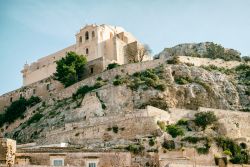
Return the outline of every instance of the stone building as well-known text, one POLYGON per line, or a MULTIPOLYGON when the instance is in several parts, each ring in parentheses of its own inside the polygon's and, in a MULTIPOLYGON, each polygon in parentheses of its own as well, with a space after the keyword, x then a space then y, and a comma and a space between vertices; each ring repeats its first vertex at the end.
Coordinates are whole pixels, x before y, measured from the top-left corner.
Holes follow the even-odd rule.
MULTIPOLYGON (((42 58, 35 62, 29 65, 25 63, 24 68, 21 72, 23 73, 23 85, 25 86, 35 82, 39 81, 52 75, 56 70, 56 61, 64 57, 66 52, 73 51, 81 55, 86 55, 88 63, 87 66, 87 75, 90 75, 102 72, 107 66, 109 64, 114 62, 120 64, 127 64, 130 60, 128 54, 130 55, 132 54, 127 52, 129 47, 130 52, 132 49, 134 56, 138 58, 137 51, 139 48, 143 47, 134 36, 130 33, 126 31, 121 27, 106 25, 107 24, 97 25, 93 24, 91 25, 87 25, 83 28, 75 35, 76 43, 72 45, 57 52, 42 58)), ((143 60, 149 60, 152 58, 148 55, 145 55, 143 60)))
POLYGON ((3 138, 2 139, 0 135, 0 166, 5 166, 5 165, 9 167, 10 166, 14 165, 15 161, 16 144, 16 141, 14 140, 3 138))

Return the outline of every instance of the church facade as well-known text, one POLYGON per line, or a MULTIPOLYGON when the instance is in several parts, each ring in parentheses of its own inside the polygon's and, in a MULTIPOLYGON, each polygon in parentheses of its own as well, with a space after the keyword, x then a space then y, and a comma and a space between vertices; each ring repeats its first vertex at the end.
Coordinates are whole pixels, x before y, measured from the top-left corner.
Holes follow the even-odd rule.
MULTIPOLYGON (((35 62, 29 65, 27 64, 24 65, 24 69, 21 71, 23 75, 23 87, 46 78, 52 75, 56 70, 56 62, 66 55, 66 52, 73 51, 80 55, 86 56, 88 62, 87 67, 87 74, 88 76, 99 73, 106 69, 107 65, 111 63, 125 64, 130 62, 131 50, 136 57, 137 55, 137 49, 144 46, 130 33, 126 31, 121 27, 113 26, 104 24, 100 25, 93 24, 91 25, 87 25, 78 32, 75 36, 76 40, 75 44, 61 50, 57 52, 42 58, 35 62), (127 51, 129 48, 130 52, 127 51)), ((151 55, 145 55, 142 61, 151 59, 151 55)))

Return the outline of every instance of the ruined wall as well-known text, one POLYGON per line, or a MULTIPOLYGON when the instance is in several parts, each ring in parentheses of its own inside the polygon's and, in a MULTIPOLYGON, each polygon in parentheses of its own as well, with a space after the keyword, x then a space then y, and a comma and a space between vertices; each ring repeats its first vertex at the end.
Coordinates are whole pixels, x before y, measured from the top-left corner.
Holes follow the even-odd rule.
POLYGON ((51 78, 47 78, 45 79, 34 83, 28 86, 23 87, 19 89, 9 92, 0 96, 0 113, 4 111, 4 108, 10 105, 11 103, 12 102, 17 100, 21 97, 27 98, 27 99, 31 97, 32 96, 38 96, 43 99, 44 99, 50 95, 55 94, 53 93, 60 91, 62 88, 63 90, 63 85, 59 82, 51 78))
POLYGON ((218 129, 220 133, 225 135, 240 142, 244 142, 249 145, 250 145, 250 113, 246 112, 235 111, 229 110, 225 110, 208 108, 200 107, 197 112, 196 110, 176 109, 174 108, 170 109, 170 118, 171 122, 169 123, 174 123, 183 118, 192 119, 194 118, 195 113, 200 112, 205 112, 210 111, 214 112, 214 113, 218 119, 219 126, 219 129, 218 129))
MULTIPOLYGON (((81 86, 86 84, 91 85, 95 83, 96 79, 96 78, 101 77, 105 80, 108 79, 113 78, 117 75, 119 75, 123 76, 127 74, 132 74, 139 71, 149 69, 147 68, 152 68, 156 67, 165 62, 164 59, 157 59, 159 60, 148 61, 132 64, 128 64, 100 73, 98 73, 102 71, 94 71, 94 72, 93 76, 91 76, 67 88, 63 89, 63 85, 60 82, 56 81, 51 78, 47 78, 29 85, 13 91, 7 93, 0 96, 0 113, 3 112, 3 111, 5 107, 10 105, 12 98, 12 101, 18 100, 21 96, 28 98, 32 96, 32 95, 36 96, 40 96, 42 99, 46 99, 49 95, 53 96, 53 94, 55 98, 62 99, 69 97, 81 86), (35 89, 35 94, 34 92, 35 89)), ((100 66, 103 70, 103 65, 99 59, 97 59, 95 63, 99 69, 100 66)), ((91 66, 90 64, 89 67, 91 66)))
MULTIPOLYGON (((169 115, 166 111, 162 110, 156 108, 151 106, 147 106, 147 109, 137 110, 131 113, 126 114, 126 113, 110 116, 94 116, 87 118, 86 122, 82 117, 82 121, 70 123, 65 124, 64 128, 57 129, 46 133, 46 143, 42 144, 49 144, 54 143, 67 142, 81 144, 86 144, 86 142, 100 142, 108 140, 125 139, 134 139, 135 137, 151 135, 156 133, 159 128, 157 124, 157 120, 164 120, 169 119, 169 115), (115 133, 113 129, 115 126, 119 129, 115 133)), ((44 140, 40 141, 44 143, 44 140)))
POLYGON ((250 144, 250 113, 248 112, 244 112, 225 110, 215 109, 199 107, 199 111, 210 111, 214 112, 218 119, 220 126, 219 124, 219 129, 220 133, 225 135, 231 138, 236 139, 243 142, 247 142, 249 146, 250 144))
POLYGON ((8 165, 12 165, 15 163, 14 159, 15 161, 16 145, 16 141, 10 139, 4 138, 0 138, 0 165, 4 165, 4 164, 8 165))

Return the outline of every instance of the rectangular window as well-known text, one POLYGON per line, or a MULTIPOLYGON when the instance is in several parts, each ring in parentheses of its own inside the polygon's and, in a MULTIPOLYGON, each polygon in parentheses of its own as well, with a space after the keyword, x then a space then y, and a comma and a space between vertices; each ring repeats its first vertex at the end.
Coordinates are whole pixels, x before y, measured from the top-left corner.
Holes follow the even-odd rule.
POLYGON ((96 163, 89 163, 89 166, 87 167, 96 167, 96 163))
POLYGON ((64 166, 63 161, 64 160, 53 160, 53 166, 64 166))
POLYGON ((95 69, 91 68, 91 74, 93 74, 94 70, 95 69))

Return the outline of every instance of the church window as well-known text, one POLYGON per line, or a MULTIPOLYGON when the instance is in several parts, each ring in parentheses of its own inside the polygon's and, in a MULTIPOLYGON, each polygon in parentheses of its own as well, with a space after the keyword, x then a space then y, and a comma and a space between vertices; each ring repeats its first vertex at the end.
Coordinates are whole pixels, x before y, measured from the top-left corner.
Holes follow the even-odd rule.
POLYGON ((87 55, 89 54, 89 50, 90 49, 86 48, 86 51, 85 51, 87 55))
POLYGON ((13 100, 12 96, 10 99, 10 102, 14 101, 13 100))
POLYGON ((92 31, 92 38, 95 38, 95 33, 96 32, 92 31))
POLYGON ((89 32, 87 32, 89 31, 85 32, 85 39, 86 41, 89 40, 89 32))

